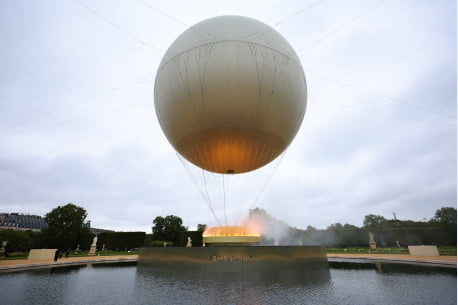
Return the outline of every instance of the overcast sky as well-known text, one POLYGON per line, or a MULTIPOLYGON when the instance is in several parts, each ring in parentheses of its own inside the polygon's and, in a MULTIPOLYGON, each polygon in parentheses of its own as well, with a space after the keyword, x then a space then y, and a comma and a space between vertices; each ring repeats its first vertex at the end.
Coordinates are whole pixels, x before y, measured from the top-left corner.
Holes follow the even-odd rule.
POLYGON ((165 51, 178 35, 195 23, 219 15, 241 15, 257 19, 273 27, 287 39, 300 56, 308 84, 308 104, 303 124, 256 206, 295 227, 304 228, 310 225, 321 229, 337 222, 361 226, 365 215, 376 214, 392 219, 394 211, 399 219, 423 220, 431 218, 437 209, 444 206, 456 206, 457 188, 457 135, 456 130, 457 80, 457 35, 456 0, 398 0, 222 1, 114 1, 110 0, 48 1, 2 0, 0 7, 0 211, 43 215, 58 206, 71 202, 85 208, 93 227, 124 231, 139 230, 149 232, 155 216, 178 215, 191 230, 201 223, 215 226, 214 218, 159 127, 154 109, 153 88, 157 68, 165 51))

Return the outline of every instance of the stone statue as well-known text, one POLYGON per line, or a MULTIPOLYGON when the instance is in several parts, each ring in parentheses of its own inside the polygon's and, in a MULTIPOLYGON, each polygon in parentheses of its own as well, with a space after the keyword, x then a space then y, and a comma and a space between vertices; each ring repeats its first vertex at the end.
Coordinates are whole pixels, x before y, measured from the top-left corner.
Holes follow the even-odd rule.
POLYGON ((374 236, 372 232, 369 232, 369 243, 375 243, 374 236))
POLYGON ((91 245, 91 247, 94 246, 96 246, 98 238, 96 234, 91 245))
POLYGON ((6 248, 8 241, 2 241, 1 247, 0 250, 0 257, 5 257, 6 255, 6 248))
POLYGON ((89 250, 88 255, 96 255, 97 248, 96 247, 98 238, 96 234, 95 236, 89 250))
POLYGON ((370 250, 373 251, 377 251, 377 248, 373 233, 371 232, 369 232, 369 240, 370 250))
POLYGON ((188 239, 186 247, 192 247, 192 241, 190 237, 188 235, 188 239))

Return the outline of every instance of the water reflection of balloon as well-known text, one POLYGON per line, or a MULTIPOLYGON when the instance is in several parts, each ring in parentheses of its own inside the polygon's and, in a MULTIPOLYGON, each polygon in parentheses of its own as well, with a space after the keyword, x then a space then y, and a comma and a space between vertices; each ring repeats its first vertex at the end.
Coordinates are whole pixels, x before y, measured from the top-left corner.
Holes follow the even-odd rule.
MULTIPOLYGON (((203 21, 188 29, 177 38, 168 49, 158 69, 155 86, 155 108, 161 126, 168 140, 182 158, 204 172, 198 174, 205 185, 201 192, 208 192, 208 180, 212 179, 209 174, 214 173, 221 182, 216 182, 225 188, 230 176, 244 176, 239 174, 254 172, 268 164, 284 152, 295 136, 302 122, 306 106, 306 81, 300 61, 291 46, 278 32, 266 25, 250 18, 235 16, 222 16, 203 21)), ((225 206, 226 198, 222 198, 225 206)))

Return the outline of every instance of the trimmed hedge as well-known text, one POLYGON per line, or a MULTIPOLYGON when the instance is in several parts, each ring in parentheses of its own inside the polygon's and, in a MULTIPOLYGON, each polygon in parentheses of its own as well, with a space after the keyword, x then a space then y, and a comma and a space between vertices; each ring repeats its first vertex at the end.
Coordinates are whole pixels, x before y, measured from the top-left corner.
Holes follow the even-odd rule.
POLYGON ((102 249, 103 245, 105 245, 105 249, 116 250, 116 251, 123 250, 134 249, 143 246, 146 238, 146 232, 103 232, 98 235, 97 246, 98 249, 102 249))
POLYGON ((169 247, 173 247, 174 245, 174 243, 169 241, 151 241, 149 245, 147 246, 156 247, 164 247, 164 243, 166 243, 166 246, 169 247))
POLYGON ((28 251, 35 246, 35 247, 39 246, 41 249, 41 243, 38 242, 41 241, 40 235, 42 234, 29 231, 18 231, 9 229, 7 230, 0 230, 0 243, 3 241, 8 241, 6 248, 6 253, 17 252, 28 251))
POLYGON ((192 242, 192 247, 202 247, 203 241, 202 232, 198 231, 188 231, 184 234, 186 234, 186 245, 187 243, 187 237, 190 237, 192 242))

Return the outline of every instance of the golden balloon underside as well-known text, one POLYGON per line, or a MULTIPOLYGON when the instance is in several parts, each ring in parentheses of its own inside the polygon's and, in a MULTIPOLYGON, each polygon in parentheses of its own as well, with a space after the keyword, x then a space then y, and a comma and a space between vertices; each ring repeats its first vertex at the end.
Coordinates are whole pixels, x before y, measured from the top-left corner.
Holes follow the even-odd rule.
POLYGON ((287 145, 283 140, 274 135, 255 128, 244 128, 228 127, 226 128, 214 128, 201 130, 191 134, 178 141, 175 148, 187 160, 197 166, 205 170, 216 173, 225 174, 236 174, 243 173, 255 170, 267 164, 280 155, 287 145))

